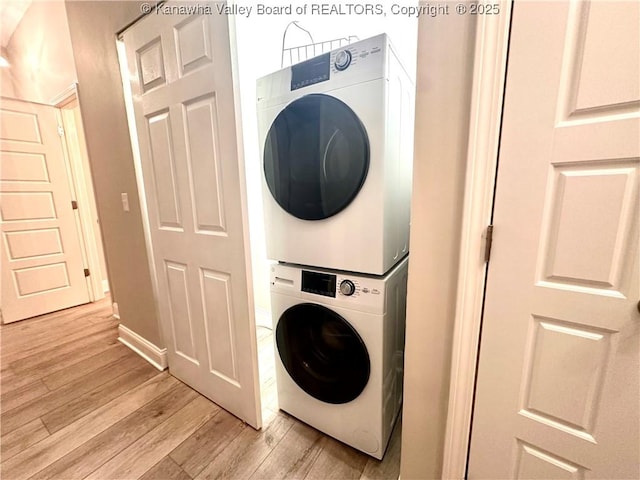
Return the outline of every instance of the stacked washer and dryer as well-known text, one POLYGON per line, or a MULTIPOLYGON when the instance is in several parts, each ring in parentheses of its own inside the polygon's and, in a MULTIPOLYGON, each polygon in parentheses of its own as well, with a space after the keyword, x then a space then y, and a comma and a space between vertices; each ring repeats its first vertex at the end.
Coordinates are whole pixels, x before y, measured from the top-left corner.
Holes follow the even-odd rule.
POLYGON ((381 460, 401 406, 412 165, 414 86, 384 34, 328 52, 257 80, 259 137, 263 152, 263 179, 267 256, 279 262, 271 270, 271 293, 276 359, 276 378, 280 408, 312 426, 381 460))

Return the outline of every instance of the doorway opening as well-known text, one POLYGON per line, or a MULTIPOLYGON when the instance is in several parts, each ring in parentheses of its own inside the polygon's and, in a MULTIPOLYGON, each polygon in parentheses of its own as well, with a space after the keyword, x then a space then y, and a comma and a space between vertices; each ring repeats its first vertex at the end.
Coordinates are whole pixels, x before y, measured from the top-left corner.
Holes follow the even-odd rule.
POLYGON ((0 68, 3 95, 0 104, 2 111, 2 166, 0 187, 3 201, 2 221, 2 273, 3 277, 2 304, 3 322, 7 323, 102 299, 109 290, 106 266, 77 92, 77 78, 64 1, 50 2, 21 2, 3 10, 3 28, 0 44, 2 57, 6 60, 0 68))
MULTIPOLYGON (((262 156, 259 148, 255 108, 256 78, 279 68, 281 51, 277 37, 275 50, 259 51, 246 43, 241 47, 239 43, 255 36, 256 25, 244 25, 244 32, 237 22, 231 22, 233 69, 233 92, 227 91, 229 80, 209 68, 217 58, 219 73, 226 60, 207 36, 216 29, 196 17, 166 18, 150 15, 123 32, 118 45, 135 156, 139 190, 144 211, 147 246, 153 257, 150 262, 172 373, 204 391, 211 387, 211 398, 232 412, 243 402, 240 396, 234 399, 233 389, 243 389, 236 366, 236 351, 259 351, 261 379, 270 383, 272 393, 263 393, 263 412, 267 417, 278 413, 275 398, 273 335, 271 328, 269 278, 271 263, 265 254, 261 191, 262 156), (257 309, 246 314, 229 292, 242 288, 236 281, 246 264, 235 271, 216 256, 216 252, 233 250, 224 243, 235 235, 235 244, 246 245, 241 255, 251 259, 253 291, 248 293, 249 303, 257 309), (246 190, 249 238, 241 240, 232 229, 228 206, 243 203, 225 195, 236 189, 246 190), (247 317, 257 322, 242 349, 233 347, 238 330, 231 327, 247 317), (237 166, 226 165, 227 157, 217 153, 223 150, 233 157, 238 154, 241 171, 239 187, 235 185, 237 166), (263 64, 260 72, 255 65, 256 56, 277 58, 273 64, 263 64), (215 309, 218 314, 214 329, 207 329, 205 318, 215 309), (221 135, 222 117, 237 130, 227 130, 229 137, 221 135), (194 80, 190 91, 186 85, 189 77, 197 77, 208 71, 200 83, 194 80), (215 292, 216 305, 208 303, 206 292, 215 292), (215 86, 205 91, 206 78, 215 78, 215 86), (213 387, 217 382, 223 398, 218 399, 213 387), (236 135, 238 140, 231 148, 227 141, 236 135), (232 97, 236 106, 224 105, 232 97), (198 244, 198 250, 183 247, 198 244)), ((367 22, 360 35, 366 38, 389 28, 380 22, 375 26, 367 22)), ((272 26, 260 19, 261 28, 272 31, 272 26)), ((242 210, 237 218, 247 221, 242 210)))
POLYGON ((109 290, 99 224, 90 176, 88 158, 85 146, 79 107, 73 85, 62 108, 18 99, 3 98, 1 111, 3 168, 0 188, 3 199, 3 259, 2 274, 3 280, 2 301, 3 323, 9 323, 102 299, 109 290))
POLYGON ((79 209, 79 220, 83 241, 85 261, 91 271, 90 280, 91 285, 90 292, 91 301, 97 301, 103 298, 110 292, 106 261, 101 231, 101 226, 96 204, 93 183, 91 177, 91 168, 86 144, 81 111, 77 91, 78 87, 75 83, 57 97, 59 101, 54 100, 54 106, 60 109, 64 138, 63 146, 66 150, 76 199, 79 205, 86 205, 86 208, 79 209))

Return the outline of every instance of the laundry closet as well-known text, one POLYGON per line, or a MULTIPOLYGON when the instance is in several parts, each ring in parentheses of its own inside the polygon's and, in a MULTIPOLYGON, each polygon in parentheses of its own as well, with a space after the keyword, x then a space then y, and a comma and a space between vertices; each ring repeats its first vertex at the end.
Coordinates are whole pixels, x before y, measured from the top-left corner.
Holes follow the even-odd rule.
POLYGON ((271 329, 279 408, 321 431, 378 459, 382 458, 401 407, 411 187, 416 31, 407 30, 406 20, 395 29, 369 18, 336 27, 328 16, 292 23, 254 17, 254 24, 277 22, 284 37, 270 44, 283 68, 272 68, 258 52, 268 47, 243 43, 243 28, 249 28, 252 19, 237 19, 242 110, 258 338, 271 329), (252 68, 258 78, 252 86, 247 70, 252 68))
POLYGON ((120 35, 119 49, 136 161, 136 173, 147 211, 146 240, 170 373, 257 429, 281 409, 317 429, 380 460, 383 456, 401 409, 413 147, 415 54, 417 45, 417 23, 406 18, 309 16, 298 19, 276 15, 235 16, 201 15, 148 15, 120 35))

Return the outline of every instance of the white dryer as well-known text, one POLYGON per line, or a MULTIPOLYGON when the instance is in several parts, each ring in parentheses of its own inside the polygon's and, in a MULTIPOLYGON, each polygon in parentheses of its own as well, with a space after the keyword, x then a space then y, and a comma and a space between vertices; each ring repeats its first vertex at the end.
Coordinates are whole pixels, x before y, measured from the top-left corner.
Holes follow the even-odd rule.
POLYGON ((335 50, 261 78, 257 83, 257 100, 260 147, 263 155, 263 190, 267 251, 268 258, 284 262, 379 275, 384 274, 408 252, 414 115, 414 86, 384 34, 335 50))
POLYGON ((276 376, 279 406, 283 410, 321 431, 378 459, 382 459, 401 405, 402 390, 407 272, 407 257, 384 277, 345 274, 323 269, 309 269, 281 264, 273 265, 271 273, 271 294, 276 364, 276 376))

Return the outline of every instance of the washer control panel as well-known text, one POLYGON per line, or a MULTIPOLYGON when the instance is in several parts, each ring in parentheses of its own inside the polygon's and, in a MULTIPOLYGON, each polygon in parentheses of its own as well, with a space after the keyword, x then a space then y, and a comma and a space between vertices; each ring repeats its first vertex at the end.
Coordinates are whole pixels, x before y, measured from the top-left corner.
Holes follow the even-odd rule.
POLYGON ((367 276, 351 272, 332 271, 324 269, 317 269, 313 270, 297 265, 279 263, 272 265, 270 278, 272 299, 278 297, 294 297, 299 301, 317 303, 329 306, 350 308, 358 311, 378 314, 385 312, 385 278, 377 276, 367 276))
MULTIPOLYGON (((304 292, 331 297, 336 297, 336 275, 320 272, 302 270, 301 289, 304 292)), ((340 285, 340 290, 342 289, 342 285, 340 285)))
POLYGON ((346 299, 350 297, 353 299, 358 298, 363 299, 372 295, 377 296, 381 294, 381 290, 379 288, 378 282, 365 277, 350 277, 339 275, 337 277, 337 297, 346 299))
POLYGON ((350 296, 354 294, 356 290, 355 284, 351 280, 345 279, 340 282, 340 284, 339 289, 341 294, 346 296, 350 296))
POLYGON ((327 297, 340 298, 350 297, 355 298, 372 295, 380 295, 380 290, 369 284, 368 279, 364 278, 348 277, 329 273, 305 270, 302 270, 301 275, 300 291, 304 292, 327 297))

